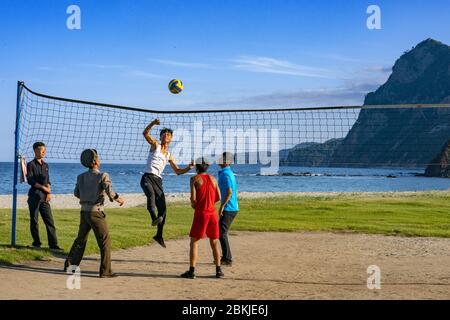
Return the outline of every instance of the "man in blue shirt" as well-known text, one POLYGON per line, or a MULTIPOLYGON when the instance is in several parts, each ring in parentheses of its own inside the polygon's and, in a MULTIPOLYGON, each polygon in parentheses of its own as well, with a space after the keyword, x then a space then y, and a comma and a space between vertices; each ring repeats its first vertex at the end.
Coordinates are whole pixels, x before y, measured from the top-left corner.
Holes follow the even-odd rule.
POLYGON ((231 266, 232 264, 232 256, 228 239, 228 232, 233 221, 239 210, 237 194, 237 185, 235 176, 231 169, 230 165, 234 155, 228 152, 224 152, 219 162, 221 169, 218 174, 218 182, 221 195, 221 205, 219 211, 220 241, 222 249, 222 253, 221 264, 231 266))

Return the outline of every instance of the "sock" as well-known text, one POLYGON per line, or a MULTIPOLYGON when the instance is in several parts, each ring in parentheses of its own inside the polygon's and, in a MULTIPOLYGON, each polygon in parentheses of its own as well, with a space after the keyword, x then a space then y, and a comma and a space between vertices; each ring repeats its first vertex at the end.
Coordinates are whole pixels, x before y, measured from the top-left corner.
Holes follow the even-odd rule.
POLYGON ((219 272, 221 272, 221 266, 216 266, 216 273, 219 272))
POLYGON ((190 273, 194 273, 195 271, 195 267, 190 267, 189 270, 190 273))

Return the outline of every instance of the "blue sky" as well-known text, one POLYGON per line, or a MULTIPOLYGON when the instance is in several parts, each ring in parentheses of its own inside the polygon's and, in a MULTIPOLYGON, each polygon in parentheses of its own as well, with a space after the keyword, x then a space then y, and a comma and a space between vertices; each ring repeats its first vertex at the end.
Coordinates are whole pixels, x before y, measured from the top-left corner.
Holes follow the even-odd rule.
POLYGON ((322 1, 318 2, 294 0, 200 1, 178 1, 56 0, 28 1, 2 0, 0 4, 0 105, 3 115, 0 120, 0 139, 6 151, 0 155, 0 161, 11 161, 13 156, 16 82, 22 80, 35 91, 53 95, 154 109, 178 109, 260 107, 289 107, 362 104, 365 93, 374 89, 386 80, 395 61, 402 53, 426 38, 434 38, 450 45, 450 2, 445 0, 425 1, 322 1), (367 7, 372 4, 380 5, 382 30, 367 30, 367 7), (81 30, 67 30, 67 7, 72 4, 78 5, 81 10, 81 30), (173 78, 182 79, 186 91, 178 95, 169 94, 166 84, 173 78))

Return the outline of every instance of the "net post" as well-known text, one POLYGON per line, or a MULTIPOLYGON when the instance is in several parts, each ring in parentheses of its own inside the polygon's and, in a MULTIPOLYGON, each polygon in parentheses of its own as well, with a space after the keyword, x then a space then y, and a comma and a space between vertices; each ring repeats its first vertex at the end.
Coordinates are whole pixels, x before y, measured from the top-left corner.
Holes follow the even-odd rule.
POLYGON ((24 83, 18 80, 17 87, 17 94, 16 111, 15 136, 15 141, 14 164, 13 190, 12 207, 12 216, 11 239, 11 246, 16 246, 16 220, 17 202, 18 172, 18 168, 20 159, 19 158, 19 148, 20 118, 20 105, 21 95, 24 83))

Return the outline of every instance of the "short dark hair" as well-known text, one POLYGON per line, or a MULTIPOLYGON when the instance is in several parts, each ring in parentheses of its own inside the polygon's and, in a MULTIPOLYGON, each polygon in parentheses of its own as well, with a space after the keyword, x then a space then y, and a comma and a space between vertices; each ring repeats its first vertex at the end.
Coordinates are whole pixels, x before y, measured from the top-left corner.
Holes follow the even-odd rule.
POLYGON ((173 130, 169 128, 163 128, 160 133, 160 137, 165 133, 171 133, 169 134, 173 135, 173 130))
POLYGON ((234 154, 230 152, 223 152, 222 156, 219 160, 219 164, 230 165, 234 160, 234 154))
POLYGON ((82 152, 80 157, 80 161, 82 165, 91 169, 92 169, 95 162, 97 161, 98 157, 98 153, 96 149, 87 149, 82 152))
POLYGON ((39 142, 35 142, 33 145, 33 150, 35 150, 39 148, 40 147, 45 147, 45 144, 43 142, 37 141, 39 142))
POLYGON ((195 161, 196 165, 196 169, 197 173, 203 173, 207 171, 209 167, 209 163, 204 157, 200 157, 202 158, 199 158, 195 161))

